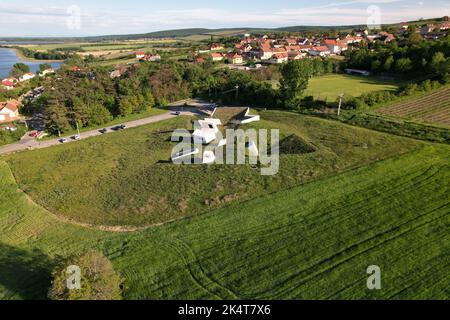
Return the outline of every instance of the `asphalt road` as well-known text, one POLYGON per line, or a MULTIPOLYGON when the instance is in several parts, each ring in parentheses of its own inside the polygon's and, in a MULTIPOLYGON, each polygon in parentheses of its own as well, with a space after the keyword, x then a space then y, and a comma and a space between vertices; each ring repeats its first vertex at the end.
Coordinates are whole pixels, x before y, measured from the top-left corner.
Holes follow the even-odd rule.
MULTIPOLYGON (((61 138, 57 138, 49 140, 40 141, 27 136, 20 141, 16 143, 7 145, 0 147, 0 154, 6 154, 26 150, 40 149, 47 148, 52 146, 62 144, 59 140, 61 138)), ((166 113, 150 117, 122 123, 126 125, 127 129, 141 126, 166 120, 176 117, 176 115, 172 112, 168 112, 166 113)), ((98 129, 94 130, 86 131, 80 134, 82 140, 84 139, 96 136, 102 135, 98 129)), ((115 125, 111 127, 105 127, 108 131, 108 133, 113 132, 112 128, 116 127, 118 125, 115 125)), ((69 137, 66 137, 70 143, 77 142, 69 137)), ((193 115, 189 111, 181 114, 184 115, 193 115)))
MULTIPOLYGON (((192 99, 175 102, 170 105, 171 110, 166 113, 123 123, 128 129, 162 121, 177 117, 176 112, 180 112, 182 116, 206 115, 202 110, 203 109, 211 104, 202 100, 192 99), (191 107, 184 108, 184 103, 188 101, 190 106, 191 107)), ((28 136, 28 134, 18 142, 0 147, 0 155, 26 150, 42 149, 61 144, 60 138, 57 138, 49 140, 40 141, 28 136)), ((80 134, 82 140, 88 138, 103 135, 98 128, 94 130, 86 131, 80 134)), ((77 141, 68 136, 64 136, 69 142, 67 143, 73 143, 77 141)), ((118 126, 116 125, 108 127, 104 127, 109 131, 106 133, 115 132, 111 129, 118 126)))

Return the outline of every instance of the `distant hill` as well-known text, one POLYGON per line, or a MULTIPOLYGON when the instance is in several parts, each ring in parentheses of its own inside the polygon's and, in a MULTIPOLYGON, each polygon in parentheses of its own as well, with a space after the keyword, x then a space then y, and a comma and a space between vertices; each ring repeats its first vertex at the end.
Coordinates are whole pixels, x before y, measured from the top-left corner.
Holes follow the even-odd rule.
MULTIPOLYGON (((325 32, 330 30, 341 31, 349 31, 353 29, 364 28, 366 25, 350 25, 344 26, 292 26, 276 28, 253 28, 249 27, 231 28, 221 28, 217 29, 197 28, 179 29, 158 31, 154 32, 138 34, 111 35, 87 37, 70 37, 28 38, 24 37, 4 38, 0 38, 0 42, 17 42, 21 41, 52 42, 73 42, 90 41, 95 42, 99 41, 126 40, 133 40, 145 38, 184 38, 194 36, 230 36, 241 35, 247 33, 291 32, 325 32)), ((421 24, 426 23, 441 22, 444 18, 434 18, 423 20, 409 21, 408 24, 421 24)), ((402 22, 390 24, 383 26, 397 26, 402 22)))

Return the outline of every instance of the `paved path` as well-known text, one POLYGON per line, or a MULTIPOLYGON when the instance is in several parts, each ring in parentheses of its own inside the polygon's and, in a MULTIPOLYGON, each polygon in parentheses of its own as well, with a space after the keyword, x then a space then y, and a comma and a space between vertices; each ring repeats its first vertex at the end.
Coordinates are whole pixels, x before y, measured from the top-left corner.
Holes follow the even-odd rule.
MULTIPOLYGON (((47 148, 52 146, 62 144, 59 140, 61 138, 57 138, 49 140, 39 141, 33 138, 27 136, 20 141, 16 143, 7 145, 0 147, 0 154, 6 154, 25 150, 29 150, 47 148)), ((126 128, 131 128, 158 122, 176 117, 176 115, 172 112, 168 112, 166 113, 150 117, 123 123, 128 127, 126 128)), ((98 129, 94 130, 87 131, 80 133, 81 139, 85 139, 91 137, 102 135, 98 129)), ((113 132, 112 129, 118 125, 116 125, 109 127, 105 127, 109 132, 113 132)), ((70 143, 77 142, 69 137, 66 137, 70 143)), ((181 115, 191 115, 191 112, 185 112, 181 115)))
MULTIPOLYGON (((194 99, 190 100, 184 100, 173 103, 169 106, 171 110, 166 113, 123 123, 128 128, 138 127, 141 126, 166 120, 177 117, 175 113, 176 111, 180 112, 182 116, 192 116, 202 114, 201 108, 210 105, 209 103, 199 100, 194 99), (184 103, 188 101, 192 107, 185 108, 184 103)), ((48 140, 40 141, 30 137, 27 134, 23 139, 15 143, 0 147, 0 155, 12 153, 25 150, 42 149, 61 144, 58 138, 48 140)), ((102 135, 98 128, 94 130, 87 131, 80 133, 81 139, 102 135)), ((113 131, 112 128, 117 127, 117 125, 105 127, 109 133, 113 131)), ((76 141, 67 136, 63 136, 69 140, 68 144, 76 142, 76 141)))

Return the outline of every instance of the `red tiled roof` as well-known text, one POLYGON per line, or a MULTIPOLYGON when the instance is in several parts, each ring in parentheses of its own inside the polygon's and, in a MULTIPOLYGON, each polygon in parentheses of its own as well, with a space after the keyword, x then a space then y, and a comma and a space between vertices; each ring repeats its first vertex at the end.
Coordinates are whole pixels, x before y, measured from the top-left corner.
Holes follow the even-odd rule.
POLYGON ((313 47, 312 50, 320 52, 328 52, 330 51, 328 47, 326 46, 316 46, 318 47, 313 47))
POLYGON ((288 58, 288 53, 286 52, 278 52, 280 53, 275 53, 274 56, 275 58, 280 59, 284 58, 288 58))
POLYGON ((17 111, 19 107, 20 104, 21 103, 16 100, 9 100, 11 101, 4 102, 0 102, 0 110, 3 110, 1 109, 6 108, 12 111, 17 111))
POLYGON ((9 87, 14 87, 16 84, 7 79, 3 80, 2 81, 2 85, 9 87))
POLYGON ((294 45, 296 46, 285 46, 285 50, 288 51, 297 51, 301 49, 302 48, 298 45, 294 45))
POLYGON ((337 45, 337 41, 334 39, 327 39, 323 41, 325 42, 324 43, 327 45, 337 45))

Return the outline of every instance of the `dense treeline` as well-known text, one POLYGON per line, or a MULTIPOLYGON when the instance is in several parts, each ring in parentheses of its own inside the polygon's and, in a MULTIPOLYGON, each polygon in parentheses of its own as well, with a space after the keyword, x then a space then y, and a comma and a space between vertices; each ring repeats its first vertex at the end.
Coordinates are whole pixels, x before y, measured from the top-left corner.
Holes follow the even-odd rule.
MULTIPOLYGON (((116 79, 110 79, 109 68, 99 67, 77 57, 71 57, 67 62, 68 66, 81 66, 81 72, 74 72, 67 68, 63 69, 58 77, 53 77, 47 81, 45 92, 35 104, 35 109, 42 109, 46 116, 46 127, 52 133, 62 132, 73 129, 78 125, 84 127, 102 125, 117 117, 125 117, 135 113, 146 112, 156 105, 166 105, 171 102, 192 97, 201 97, 213 100, 221 100, 226 104, 239 104, 268 107, 295 107, 285 103, 287 90, 297 90, 293 87, 278 91, 269 80, 285 78, 290 76, 288 71, 295 66, 308 82, 310 77, 336 71, 338 67, 336 63, 329 60, 313 59, 291 62, 280 70, 279 65, 250 72, 222 69, 217 69, 213 63, 208 62, 200 65, 176 62, 146 63, 130 66, 128 72, 116 79)), ((38 110, 30 110, 31 113, 38 110)))
POLYGON ((434 76, 443 77, 447 76, 450 71, 450 38, 448 37, 440 41, 425 41, 422 39, 415 39, 411 36, 407 45, 400 46, 395 42, 388 45, 377 45, 373 48, 365 46, 355 51, 348 51, 346 54, 346 67, 369 70, 375 73, 394 73, 398 75, 409 75, 413 74, 423 76, 434 76))
POLYGON ((40 60, 64 60, 68 58, 68 57, 67 53, 61 52, 57 50, 49 50, 45 52, 36 51, 32 50, 22 47, 14 47, 18 50, 26 57, 35 59, 40 60))

